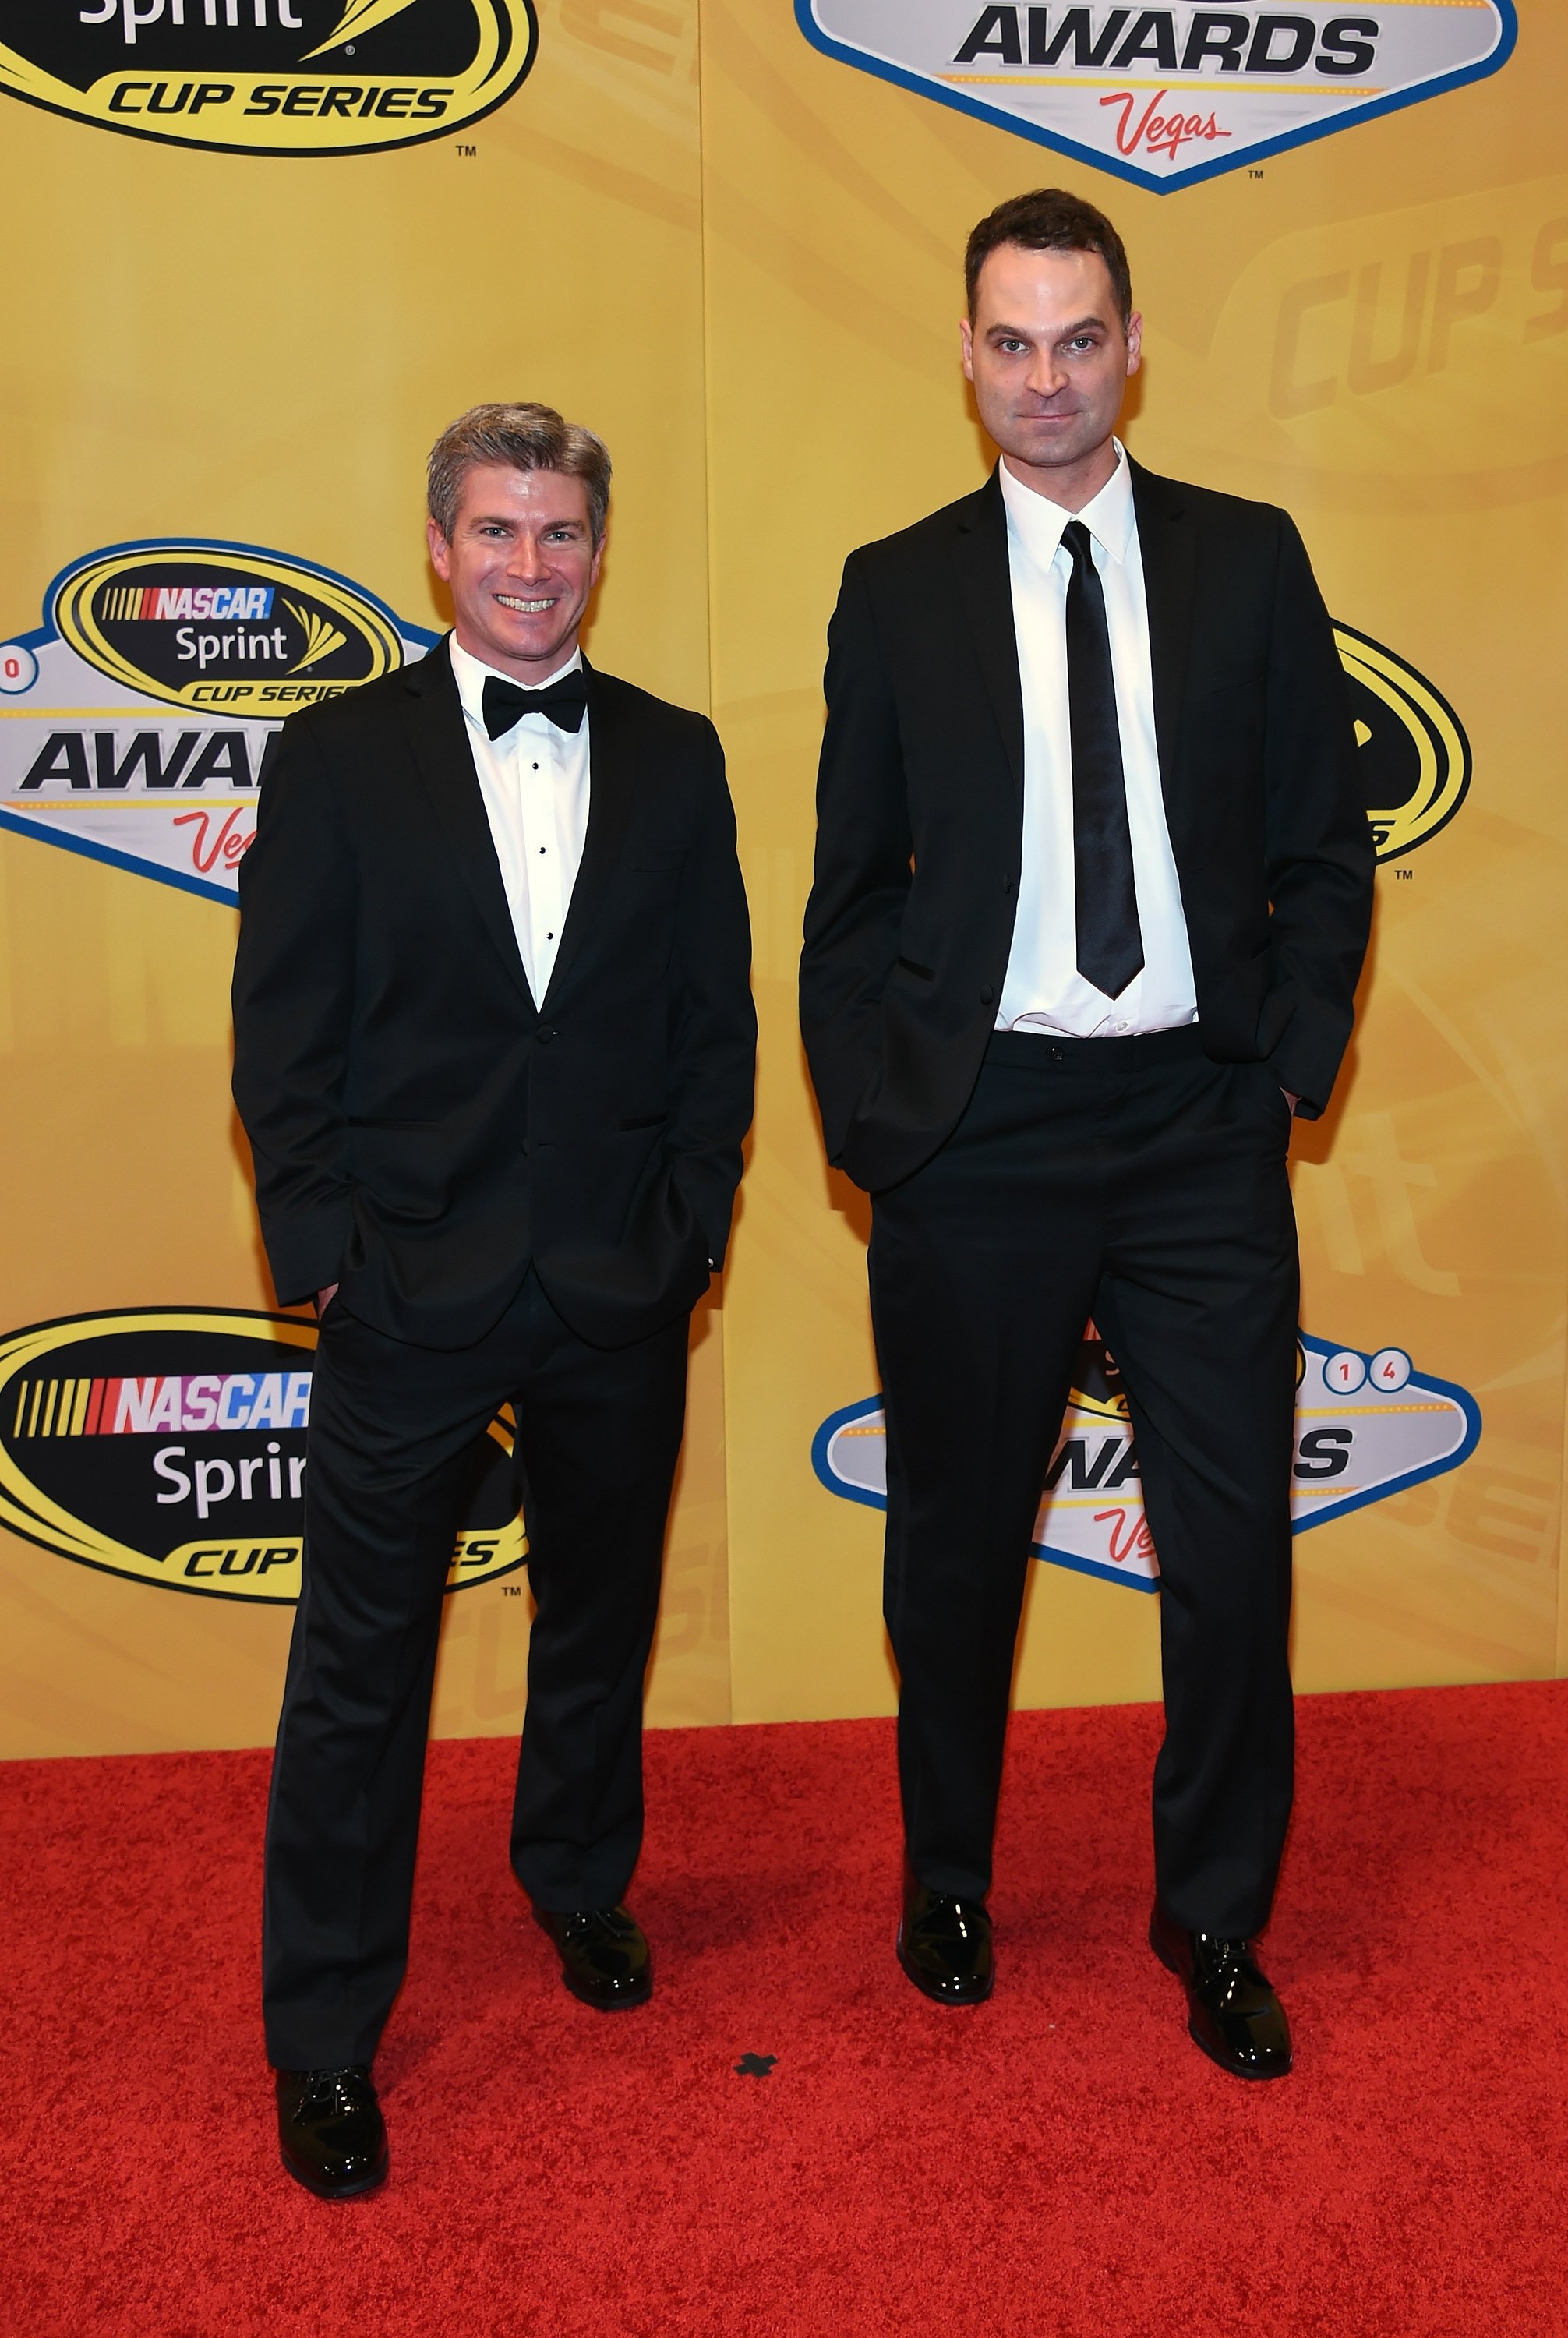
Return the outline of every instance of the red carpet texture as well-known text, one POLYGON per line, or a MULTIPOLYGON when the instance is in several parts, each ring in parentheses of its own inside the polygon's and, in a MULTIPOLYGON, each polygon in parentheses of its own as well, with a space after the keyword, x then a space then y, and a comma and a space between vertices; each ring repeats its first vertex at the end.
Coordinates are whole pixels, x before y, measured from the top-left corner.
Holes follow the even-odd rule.
POLYGON ((891 1725, 880 1722, 665 1733, 651 1738, 649 1843, 632 1901, 655 1943, 658 1986, 647 2009, 605 2018, 569 1999, 506 1871, 510 1748, 497 1740, 433 1749, 411 1975, 377 2064, 394 2155, 387 2187, 351 2204, 316 2203, 278 2168, 255 1999, 263 1753, 11 1764, 4 1769, 7 2082, 0 2100, 0 2265, 5 2338, 207 2338, 298 2333, 315 2338, 710 2338, 898 2332, 924 2338, 1219 2338, 1237 2333, 1380 2338, 1568 2333, 1563 1851, 1568 1818, 1568 1683, 1309 1699, 1302 1704, 1298 1812, 1266 1959, 1296 2024, 1298 2070, 1276 2086, 1246 2086, 1213 2068, 1186 2039, 1180 1991, 1142 1945, 1151 1886, 1145 1795, 1160 1718, 1150 1707, 1024 1714, 1014 1724, 996 1874, 999 1989, 984 2009, 937 2009, 910 1989, 891 1955, 898 1867, 891 1725))

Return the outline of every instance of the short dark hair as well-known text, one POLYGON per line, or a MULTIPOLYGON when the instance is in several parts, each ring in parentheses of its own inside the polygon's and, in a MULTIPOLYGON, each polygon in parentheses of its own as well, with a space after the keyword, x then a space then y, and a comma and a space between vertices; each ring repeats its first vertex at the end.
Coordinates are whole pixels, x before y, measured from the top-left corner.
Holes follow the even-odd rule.
POLYGON ((1108 270, 1124 327, 1132 310, 1131 275, 1125 249, 1113 225, 1097 208, 1063 190, 1045 187, 1017 195, 1001 203, 974 228, 967 241, 965 265, 968 313, 974 321, 978 279, 985 259, 1001 245, 1013 244, 1035 250, 1085 250, 1100 255, 1108 270))
POLYGON ((585 486, 593 537, 596 545, 605 533, 612 470, 610 457, 602 440, 582 426, 566 423, 557 410, 538 403, 490 404, 474 407, 449 425, 431 450, 427 469, 428 511, 444 538, 452 541, 466 472, 476 465, 509 466, 520 471, 549 470, 581 478, 585 486))

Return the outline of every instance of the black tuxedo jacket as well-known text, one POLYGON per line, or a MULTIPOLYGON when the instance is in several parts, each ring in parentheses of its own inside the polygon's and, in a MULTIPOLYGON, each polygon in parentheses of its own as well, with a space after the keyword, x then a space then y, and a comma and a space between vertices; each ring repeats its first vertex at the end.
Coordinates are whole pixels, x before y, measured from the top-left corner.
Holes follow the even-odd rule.
POLYGON ((721 750, 709 722, 590 668, 591 804, 584 852, 545 998, 532 998, 518 950, 446 643, 426 660, 287 720, 262 773, 257 835, 240 868, 241 923, 234 980, 235 1097, 253 1149, 261 1226, 279 1297, 292 1302, 338 1280, 350 1311, 390 1335, 437 1349, 470 1345, 497 1321, 533 1262, 549 1297, 573 1331, 603 1348, 630 1343, 691 1307, 724 1253, 752 1101, 755 1023, 749 988, 749 926, 721 750))
MULTIPOLYGON (((995 474, 983 489, 848 558, 829 635, 815 880, 807 912, 801 980, 802 1027, 830 1160, 871 1190, 910 1175, 951 1133, 973 1090, 1004 979, 1019 891, 1023 824, 1024 719, 1001 489, 995 474)), ((1310 1117, 1326 1105, 1353 1021, 1353 997, 1368 934, 1374 860, 1344 676, 1300 537, 1283 511, 1161 478, 1132 464, 1132 486, 1146 586, 1161 789, 1191 945, 1203 1046, 1219 1062, 1265 1060, 1310 1117)))

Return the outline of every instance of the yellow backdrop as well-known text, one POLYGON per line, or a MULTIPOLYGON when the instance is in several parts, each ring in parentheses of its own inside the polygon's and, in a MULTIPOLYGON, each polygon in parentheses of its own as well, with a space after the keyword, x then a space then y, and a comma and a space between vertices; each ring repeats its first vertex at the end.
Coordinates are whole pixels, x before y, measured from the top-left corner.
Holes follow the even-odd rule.
MULTIPOLYGON (((1335 614, 1451 707, 1475 758, 1470 791, 1447 825, 1380 867, 1376 938, 1354 1056, 1332 1115, 1295 1140, 1307 1332, 1330 1351, 1405 1351, 1418 1374, 1463 1390, 1485 1424, 1472 1458, 1299 1537, 1296 1672, 1304 1689, 1538 1675, 1568 1669, 1557 1525, 1564 1447, 1562 984, 1552 957, 1564 902, 1564 801, 1553 701, 1568 472, 1568 182, 1557 152, 1568 35, 1559 10, 1526 5, 1514 58, 1494 78, 1190 187, 1153 193, 853 69, 809 45, 781 0, 558 0, 539 8, 535 65, 496 111, 421 144, 348 155, 209 152, 5 103, 5 215, 14 221, 6 405, 14 457, 0 570, 0 634, 34 629, 49 579, 102 546, 169 536, 263 545, 342 573, 415 626, 443 622, 419 532, 421 459, 442 423, 482 397, 543 397, 603 432, 617 464, 612 545, 590 638, 595 661, 716 717, 729 750, 755 924, 761 1037, 760 1115, 729 1275, 693 1330, 693 1405, 649 1712, 656 1724, 890 1711, 893 1694, 878 1615, 880 1518, 812 1466, 818 1430, 877 1390, 865 1306, 863 1202, 824 1167, 795 1028, 792 985, 809 863, 823 632, 845 552, 977 484, 989 460, 957 374, 958 254, 974 219, 1022 186, 1063 182, 1110 209, 1129 243, 1149 351, 1126 434, 1150 466, 1291 507, 1335 614)), ((230 909, 148 877, 0 832, 0 1002, 7 1230, 3 1332, 47 1319, 151 1306, 270 1307, 227 1084, 230 909)), ((289 1608, 172 1595, 0 1534, 0 1752, 15 1754, 258 1743, 271 1734, 289 1608)), ((1157 1602, 1120 1583, 1045 1564, 1034 1567, 1019 1701, 1076 1704, 1157 1695, 1157 1602)), ((476 1583, 450 1600, 436 1726, 446 1734, 508 1732, 520 1721, 529 1606, 515 1579, 476 1583)))

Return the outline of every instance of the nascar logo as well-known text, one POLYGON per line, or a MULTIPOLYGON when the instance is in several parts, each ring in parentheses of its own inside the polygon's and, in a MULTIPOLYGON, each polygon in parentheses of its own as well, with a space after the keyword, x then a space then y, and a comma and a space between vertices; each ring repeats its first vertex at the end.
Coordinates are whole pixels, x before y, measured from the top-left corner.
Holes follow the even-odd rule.
MULTIPOLYGON (((298 1597, 302 1568, 306 1447, 317 1327, 303 1320, 239 1311, 161 1308, 77 1318, 30 1327, 0 1341, 0 1523, 41 1547, 82 1564, 182 1592, 285 1605, 298 1597)), ((492 1579, 524 1565, 527 1547, 513 1471, 511 1423, 504 1415, 475 1443, 466 1525, 454 1543, 447 1589, 492 1579)))
POLYGON ((260 548, 173 541, 122 546, 76 562, 54 582, 47 603, 58 634, 100 674, 177 705, 285 706, 330 695, 403 663, 404 645, 397 622, 376 598, 324 568, 260 548), (309 673, 312 678, 280 693, 249 671, 260 660, 292 678, 309 673), (232 624, 234 632, 201 637, 183 620, 232 624), (124 639, 124 626, 159 628, 124 639), (240 552, 249 574, 235 575, 240 552))
POLYGON ((268 585, 231 584, 208 587, 177 586, 110 586, 100 595, 100 615, 112 622, 162 622, 180 618, 211 619, 215 621, 266 618, 271 614, 274 589, 268 585))
MULTIPOLYGON (((1483 1426, 1478 1407, 1465 1390, 1416 1372, 1405 1351, 1391 1346, 1370 1355, 1299 1335, 1296 1433, 1291 1492, 1293 1530, 1305 1531, 1461 1465, 1475 1449, 1483 1426)), ((1092 1326, 1041 1498, 1031 1543, 1034 1557, 1048 1563, 1150 1593, 1158 1587, 1158 1559, 1143 1508, 1135 1448, 1119 1372, 1092 1326)), ((870 1398, 835 1412, 819 1428, 811 1450, 815 1473, 829 1492, 882 1509, 887 1502, 885 1420, 881 1398, 870 1398)))
POLYGON ((830 57, 1160 192, 1188 185, 1497 72, 1512 54, 1517 29, 1512 0, 1385 0, 1355 11, 1318 0, 1283 11, 1249 1, 1236 7, 975 5, 975 0, 796 0, 797 23, 808 41, 830 57))
POLYGON ((343 693, 424 654, 436 636, 399 618, 363 588, 315 563, 259 546, 172 537, 109 547, 76 560, 48 587, 44 626, 0 645, 0 825, 232 905, 237 899, 239 865, 254 832, 255 792, 267 741, 293 708, 343 693))
POLYGON ((181 1429, 196 1431, 304 1427, 309 1421, 311 1374, 309 1370, 289 1373, 172 1375, 143 1378, 17 1380, 13 1437, 146 1434, 181 1429))

